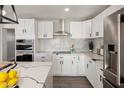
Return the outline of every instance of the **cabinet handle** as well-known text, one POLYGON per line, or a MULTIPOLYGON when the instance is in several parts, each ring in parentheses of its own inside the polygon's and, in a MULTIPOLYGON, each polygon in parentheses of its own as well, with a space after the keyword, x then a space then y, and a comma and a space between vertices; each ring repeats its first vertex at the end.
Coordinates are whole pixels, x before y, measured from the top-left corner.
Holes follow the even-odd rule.
POLYGON ((40 57, 43 58, 45 58, 45 56, 40 57))
POLYGON ((59 57, 62 59, 64 57, 59 57))
POLYGON ((60 61, 60 64, 63 64, 63 61, 60 61))
POLYGON ((60 60, 60 64, 63 64, 61 62, 60 60))
POLYGON ((102 76, 100 74, 100 81, 102 81, 102 76))
POLYGON ((26 30, 25 28, 25 32, 26 34, 26 30))
POLYGON ((90 60, 89 63, 92 63, 90 60))
POLYGON ((72 63, 73 65, 73 60, 72 63))
POLYGON ((96 32, 96 36, 99 36, 99 32, 96 32))
POLYGON ((22 31, 24 34, 24 29, 22 31))
POLYGON ((90 32, 90 38, 92 34, 90 32))
POLYGON ((87 67, 88 69, 88 65, 87 63, 87 67))

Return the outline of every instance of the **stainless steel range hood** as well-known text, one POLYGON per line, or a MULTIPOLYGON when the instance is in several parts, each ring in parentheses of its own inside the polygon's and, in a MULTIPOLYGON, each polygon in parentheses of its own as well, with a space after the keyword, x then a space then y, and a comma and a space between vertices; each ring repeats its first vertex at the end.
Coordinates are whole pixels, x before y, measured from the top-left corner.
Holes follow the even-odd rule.
POLYGON ((65 32, 65 20, 64 19, 60 19, 59 22, 59 31, 55 32, 54 31, 54 36, 69 36, 71 34, 67 32, 65 32))

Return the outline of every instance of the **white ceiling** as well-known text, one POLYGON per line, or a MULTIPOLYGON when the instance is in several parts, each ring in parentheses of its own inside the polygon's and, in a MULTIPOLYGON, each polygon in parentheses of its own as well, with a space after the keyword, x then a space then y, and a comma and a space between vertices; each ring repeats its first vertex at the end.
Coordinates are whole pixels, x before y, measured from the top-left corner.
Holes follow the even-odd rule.
POLYGON ((62 18, 75 19, 83 19, 81 20, 89 19, 94 17, 100 13, 104 10, 110 6, 107 5, 15 5, 15 7, 17 14, 19 18, 31 18, 46 19, 58 19, 62 18), (70 11, 69 12, 65 12, 64 9, 64 8, 68 8, 66 7, 70 8, 70 11))

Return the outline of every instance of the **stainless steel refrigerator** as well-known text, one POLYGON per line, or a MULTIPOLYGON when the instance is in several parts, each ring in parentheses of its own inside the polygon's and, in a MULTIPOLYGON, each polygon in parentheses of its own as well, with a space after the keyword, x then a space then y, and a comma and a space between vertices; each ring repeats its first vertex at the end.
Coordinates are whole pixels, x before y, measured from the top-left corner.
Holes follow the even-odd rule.
POLYGON ((124 8, 120 10, 105 18, 104 23, 104 71, 103 69, 105 78, 103 80, 103 84, 104 88, 108 88, 123 87, 124 89, 124 8))

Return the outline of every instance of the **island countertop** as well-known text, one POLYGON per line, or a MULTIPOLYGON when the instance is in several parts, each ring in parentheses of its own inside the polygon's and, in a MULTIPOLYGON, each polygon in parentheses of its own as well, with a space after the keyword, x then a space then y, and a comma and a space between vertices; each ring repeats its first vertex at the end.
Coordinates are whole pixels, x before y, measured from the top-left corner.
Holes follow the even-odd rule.
MULTIPOLYGON (((18 71, 20 78, 19 77, 19 82, 18 84, 20 88, 40 88, 44 87, 44 85, 48 76, 48 75, 51 70, 52 66, 52 62, 18 62, 16 67, 13 69, 16 69, 18 71)), ((11 68, 11 66, 7 68, 2 71, 6 71, 11 68)))

